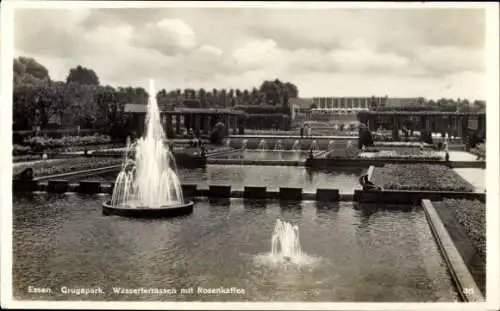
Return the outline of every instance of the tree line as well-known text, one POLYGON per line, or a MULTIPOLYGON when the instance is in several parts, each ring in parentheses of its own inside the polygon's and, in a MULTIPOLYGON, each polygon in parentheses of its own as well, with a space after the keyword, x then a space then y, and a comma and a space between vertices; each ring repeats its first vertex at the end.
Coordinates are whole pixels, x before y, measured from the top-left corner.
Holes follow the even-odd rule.
MULTIPOLYGON (((32 58, 24 57, 14 59, 13 122, 13 130, 27 130, 38 126, 43 129, 47 128, 54 124, 58 124, 63 127, 69 127, 96 128, 113 132, 125 128, 127 121, 127 116, 124 112, 125 104, 146 104, 149 94, 143 87, 114 87, 101 84, 98 76, 94 70, 80 66, 70 69, 65 81, 55 81, 51 78, 48 69, 32 58)), ((165 107, 188 106, 192 105, 204 108, 230 108, 246 110, 251 110, 261 106, 260 112, 269 113, 287 110, 289 98, 298 97, 298 88, 293 83, 276 80, 263 81, 259 88, 255 87, 250 90, 232 89, 213 89, 209 91, 202 89, 178 89, 169 91, 162 89, 155 95, 159 105, 165 107)))
POLYGON ((371 105, 371 110, 382 111, 430 111, 453 112, 485 112, 486 102, 482 100, 477 100, 471 101, 467 99, 462 99, 440 98, 436 100, 428 100, 422 97, 420 97, 414 102, 410 104, 399 107, 380 105, 378 105, 374 100, 371 105))

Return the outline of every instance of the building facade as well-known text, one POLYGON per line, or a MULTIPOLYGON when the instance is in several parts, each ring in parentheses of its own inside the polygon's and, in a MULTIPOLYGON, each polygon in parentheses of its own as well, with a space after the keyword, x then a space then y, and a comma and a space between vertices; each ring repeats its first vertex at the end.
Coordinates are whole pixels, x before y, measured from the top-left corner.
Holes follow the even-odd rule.
POLYGON ((335 114, 347 114, 356 113, 360 111, 368 110, 374 105, 378 106, 382 106, 386 104, 388 100, 387 96, 383 97, 317 97, 311 98, 316 107, 311 111, 320 113, 325 112, 329 112, 335 114))

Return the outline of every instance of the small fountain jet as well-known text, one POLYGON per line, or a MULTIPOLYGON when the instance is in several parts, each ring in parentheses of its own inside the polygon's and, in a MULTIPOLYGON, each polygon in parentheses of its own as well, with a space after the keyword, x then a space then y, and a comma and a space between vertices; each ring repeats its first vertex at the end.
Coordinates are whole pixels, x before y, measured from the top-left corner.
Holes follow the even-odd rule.
POLYGON ((272 237, 272 248, 271 252, 274 258, 281 258, 286 261, 290 262, 299 257, 302 256, 302 252, 300 244, 299 235, 299 231, 298 226, 295 226, 285 221, 278 219, 276 223, 272 237))

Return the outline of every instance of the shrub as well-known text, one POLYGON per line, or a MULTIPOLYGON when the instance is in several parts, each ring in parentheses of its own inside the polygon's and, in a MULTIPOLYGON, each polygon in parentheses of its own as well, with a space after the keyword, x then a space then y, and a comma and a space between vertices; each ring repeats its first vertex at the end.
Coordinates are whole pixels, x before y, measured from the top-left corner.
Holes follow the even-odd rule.
POLYGON ((81 158, 69 158, 67 159, 57 159, 34 163, 23 164, 17 165, 13 167, 13 175, 15 176, 27 168, 32 168, 35 177, 57 174, 68 173, 66 172, 85 170, 121 164, 123 160, 122 158, 101 158, 97 159, 81 158))
POLYGON ((484 159, 486 159, 486 153, 485 146, 484 144, 480 144, 475 147, 477 148, 470 149, 470 151, 469 152, 480 157, 484 159))
POLYGON ((26 155, 31 151, 31 147, 30 146, 26 146, 15 144, 13 146, 13 155, 15 156, 22 155, 26 155))
POLYGON ((369 147, 374 145, 373 140, 373 138, 369 130, 365 128, 360 128, 359 133, 358 143, 358 147, 361 149, 363 146, 368 147, 369 147))
POLYGON ((13 163, 31 161, 40 160, 41 158, 41 156, 37 154, 27 154, 29 155, 24 155, 14 156, 13 159, 13 163))
POLYGON ((416 164, 406 164, 402 165, 398 164, 390 164, 383 167, 376 167, 373 176, 375 184, 382 185, 385 189, 404 190, 448 191, 474 192, 474 188, 459 175, 455 173, 452 169, 442 165, 416 164))
POLYGON ((223 141, 224 137, 225 128, 224 124, 220 123, 217 123, 214 127, 211 133, 210 138, 210 143, 216 145, 221 145, 223 141))
POLYGON ((111 137, 106 135, 93 135, 91 136, 65 136, 61 138, 54 138, 38 136, 31 137, 24 139, 24 144, 31 147, 33 150, 38 151, 55 148, 77 146, 104 144, 111 142, 111 137))
POLYGON ((420 140, 425 143, 430 144, 432 145, 433 143, 432 135, 431 132, 425 131, 423 131, 421 135, 420 140))

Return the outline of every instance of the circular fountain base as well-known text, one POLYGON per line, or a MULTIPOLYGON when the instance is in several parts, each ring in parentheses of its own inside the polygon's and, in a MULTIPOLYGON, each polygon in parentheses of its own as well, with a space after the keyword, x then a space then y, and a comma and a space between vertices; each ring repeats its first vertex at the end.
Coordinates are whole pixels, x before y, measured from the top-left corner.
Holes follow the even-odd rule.
POLYGON ((120 207, 112 206, 110 201, 102 203, 102 209, 103 215, 115 215, 124 217, 139 218, 167 218, 185 215, 192 213, 194 204, 192 201, 188 201, 181 204, 172 205, 168 206, 164 206, 157 208, 138 207, 134 208, 130 207, 120 207))

